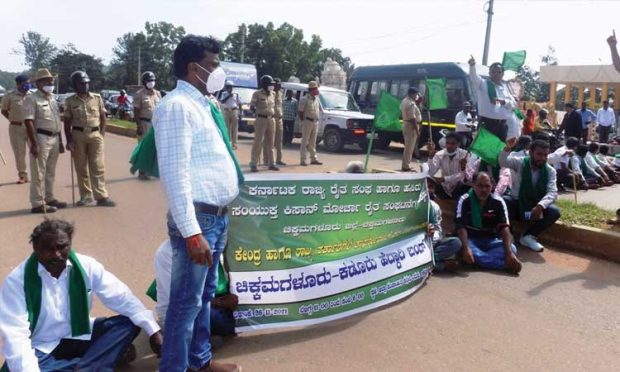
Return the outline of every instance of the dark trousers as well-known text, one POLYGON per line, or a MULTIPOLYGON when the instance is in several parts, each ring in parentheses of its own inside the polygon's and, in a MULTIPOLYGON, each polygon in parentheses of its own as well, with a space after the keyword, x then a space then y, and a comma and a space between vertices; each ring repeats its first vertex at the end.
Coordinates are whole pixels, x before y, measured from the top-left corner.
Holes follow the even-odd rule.
POLYGON ((464 149, 467 149, 473 141, 472 133, 470 132, 456 132, 460 139, 460 147, 464 149))
POLYGON ((599 142, 602 143, 608 143, 609 138, 609 134, 612 127, 610 126, 601 126, 599 125, 597 130, 599 134, 599 142))
POLYGON ((558 188, 562 187, 571 189, 571 190, 579 185, 579 177, 574 177, 573 178, 573 174, 570 170, 566 169, 558 169, 556 170, 557 174, 557 184, 558 188), (578 183, 577 184, 577 185, 574 184, 575 178, 577 178, 578 183))
POLYGON ((581 135, 581 139, 583 144, 587 144, 588 138, 588 131, 590 131, 586 128, 584 129, 582 129, 581 135))
POLYGON ((507 124, 505 120, 498 120, 484 117, 480 116, 479 119, 480 125, 495 135, 501 140, 505 143, 508 132, 508 128, 507 124))
POLYGON ((60 343, 49 355, 36 350, 40 371, 99 371, 112 372, 132 342, 141 330, 133 324, 129 318, 120 315, 108 318, 96 318, 93 328, 91 339, 87 341, 70 339, 62 339, 60 343))
MULTIPOLYGON (((524 235, 532 235, 536 237, 542 232, 554 224, 560 217, 560 211, 554 204, 550 204, 547 208, 543 209, 542 219, 534 221, 528 221, 531 223, 523 234, 524 235)), ((520 212, 518 199, 514 199, 509 195, 505 195, 504 199, 508 207, 510 219, 521 221, 524 221, 524 216, 520 212)))
POLYGON ((469 191, 470 187, 464 184, 460 183, 454 188, 450 196, 445 190, 442 185, 438 184, 436 185, 435 192, 436 196, 440 199, 448 199, 459 200, 462 195, 469 191))

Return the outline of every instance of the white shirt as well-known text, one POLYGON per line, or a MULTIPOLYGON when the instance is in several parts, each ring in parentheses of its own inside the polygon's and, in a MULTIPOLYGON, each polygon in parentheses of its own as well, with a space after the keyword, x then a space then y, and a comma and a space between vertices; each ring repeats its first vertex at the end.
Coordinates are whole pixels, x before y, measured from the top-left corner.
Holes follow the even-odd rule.
POLYGON ((154 263, 154 269, 156 274, 157 296, 156 313, 161 324, 165 324, 165 318, 169 303, 171 280, 171 275, 173 252, 170 240, 167 240, 162 243, 155 254, 154 263))
POLYGON ((594 157, 594 155, 590 152, 588 151, 585 157, 585 162, 588 167, 594 170, 600 166, 594 157))
POLYGON ((503 105, 498 106, 490 101, 488 93, 487 80, 478 75, 474 66, 470 66, 470 72, 469 74, 473 89, 477 97, 478 111, 478 115, 489 118, 499 120, 508 120, 517 106, 516 102, 508 89, 507 85, 503 82, 499 85, 495 84, 496 91, 498 99, 502 99, 507 102, 503 105))
POLYGON ((597 115, 596 122, 597 120, 598 125, 606 127, 612 126, 615 122, 615 117, 613 109, 609 108, 606 110, 602 108, 598 110, 597 115))
POLYGON ((464 111, 459 111, 456 115, 455 120, 456 128, 456 132, 470 132, 473 130, 468 125, 472 125, 473 123, 471 114, 469 111, 466 115, 464 111))
MULTIPOLYGON (((24 272, 27 259, 25 260, 8 275, 0 291, 0 334, 3 340, 2 352, 11 371, 40 371, 34 349, 47 354, 54 350, 61 340, 71 338, 89 341, 91 334, 72 338, 69 304, 69 273, 72 268, 71 262, 67 260, 67 266, 57 280, 39 263, 38 272, 42 282, 42 305, 36 327, 31 338, 24 289, 24 272)), ((115 312, 128 317, 135 325, 144 329, 149 336, 160 330, 151 312, 136 298, 128 287, 112 274, 106 271, 103 266, 93 258, 78 254, 77 255, 86 275, 89 308, 92 308, 92 294, 94 293, 105 306, 115 312)), ((91 318, 91 330, 96 318, 91 318)))
POLYGON ((568 166, 570 156, 567 154, 568 148, 565 146, 561 146, 552 153, 548 155, 547 162, 551 165, 557 170, 562 169, 562 164, 568 166))
POLYGON ((457 148, 453 157, 451 157, 445 149, 436 153, 428 164, 428 175, 432 177, 436 174, 438 170, 441 170, 444 181, 442 185, 445 191, 450 195, 459 182, 464 182, 465 178, 465 172, 461 170, 460 161, 466 158, 468 153, 465 149, 457 148))
POLYGON ((153 123, 156 143, 160 177, 173 219, 183 238, 202 233, 195 216, 194 201, 219 206, 226 206, 235 199, 239 191, 236 169, 222 136, 211 115, 208 99, 201 94, 195 87, 180 79, 175 89, 164 97, 154 113, 153 123))
POLYGON ((238 109, 239 105, 241 104, 240 101, 238 94, 233 92, 234 93, 230 93, 227 91, 223 91, 221 97, 220 102, 224 109, 238 109), (224 100, 230 95, 232 95, 232 97, 228 99, 224 102, 224 100))

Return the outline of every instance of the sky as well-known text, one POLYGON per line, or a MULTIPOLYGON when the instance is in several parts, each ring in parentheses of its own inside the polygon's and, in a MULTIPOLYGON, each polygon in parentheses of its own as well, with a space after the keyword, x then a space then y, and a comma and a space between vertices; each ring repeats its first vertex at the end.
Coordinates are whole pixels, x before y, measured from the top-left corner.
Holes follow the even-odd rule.
MULTIPOLYGON (((212 35, 222 39, 236 30, 239 24, 272 22, 277 26, 285 22, 303 30, 307 40, 314 33, 322 38, 324 47, 340 48, 358 66, 369 65, 432 62, 466 62, 471 54, 481 62, 486 26, 485 0, 249 0, 109 0, 102 2, 67 0, 2 0, 0 7, 0 71, 20 71, 25 69, 23 56, 15 55, 13 50, 19 47, 18 40, 28 30, 36 31, 50 38, 54 44, 60 46, 72 43, 82 52, 100 57, 106 64, 110 62, 116 39, 124 33, 143 31, 145 22, 166 21, 185 28, 188 33, 212 35)), ((620 0, 495 0, 489 57, 489 63, 501 59, 504 51, 527 50, 526 64, 538 70, 541 58, 551 44, 561 65, 588 65, 610 64, 611 59, 606 39, 616 27, 620 34, 620 0)))

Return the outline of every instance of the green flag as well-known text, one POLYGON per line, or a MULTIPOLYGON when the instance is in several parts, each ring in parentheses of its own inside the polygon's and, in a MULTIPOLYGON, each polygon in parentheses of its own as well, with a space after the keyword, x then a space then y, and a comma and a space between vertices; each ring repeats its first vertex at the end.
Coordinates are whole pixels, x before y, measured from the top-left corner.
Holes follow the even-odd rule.
POLYGON ((526 57, 526 53, 525 49, 520 51, 512 52, 505 52, 503 56, 502 66, 504 70, 511 70, 516 72, 524 65, 526 57))
POLYGON ((485 128, 481 128, 476 137, 471 145, 469 150, 476 155, 489 164, 496 166, 498 165, 498 157, 500 153, 504 148, 507 145, 496 136, 485 128))
POLYGON ((400 121, 400 103, 398 99, 385 91, 382 91, 375 113, 375 127, 380 130, 396 132, 400 132, 402 128, 400 121))
POLYGON ((435 79, 426 79, 425 82, 427 90, 428 102, 429 110, 444 109, 448 108, 448 102, 446 90, 446 78, 437 78, 435 79))

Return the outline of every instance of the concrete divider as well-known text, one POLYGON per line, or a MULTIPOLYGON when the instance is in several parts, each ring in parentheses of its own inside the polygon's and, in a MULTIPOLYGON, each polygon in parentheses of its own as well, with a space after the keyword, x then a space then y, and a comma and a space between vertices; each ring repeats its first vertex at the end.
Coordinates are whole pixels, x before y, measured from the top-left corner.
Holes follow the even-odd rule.
POLYGON ((134 128, 127 128, 108 123, 106 126, 106 132, 112 133, 129 137, 136 138, 136 129, 134 128))

